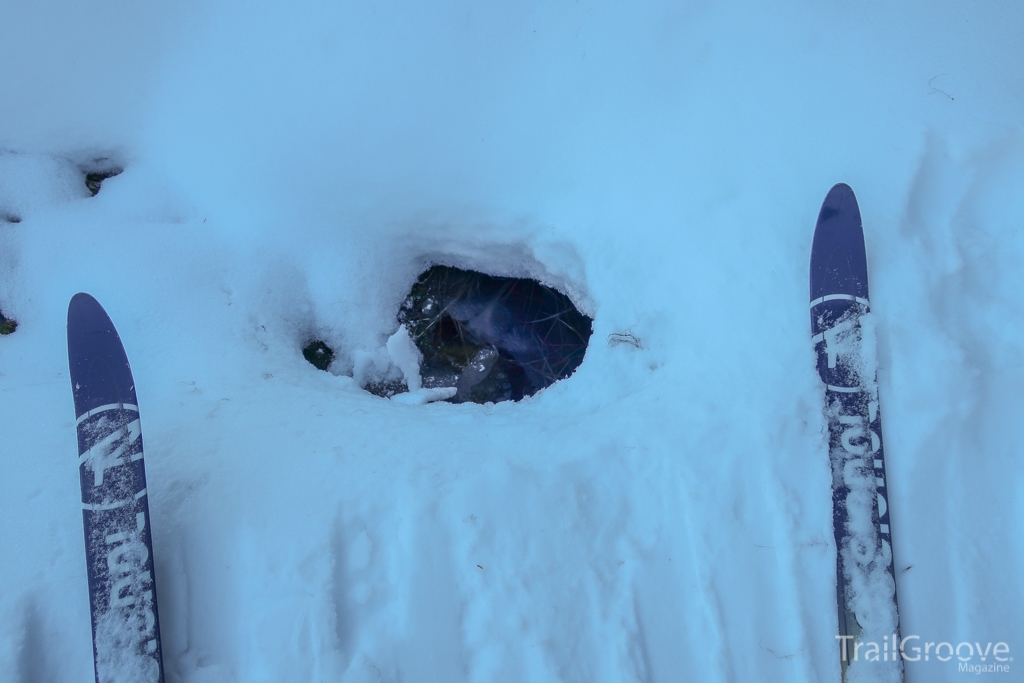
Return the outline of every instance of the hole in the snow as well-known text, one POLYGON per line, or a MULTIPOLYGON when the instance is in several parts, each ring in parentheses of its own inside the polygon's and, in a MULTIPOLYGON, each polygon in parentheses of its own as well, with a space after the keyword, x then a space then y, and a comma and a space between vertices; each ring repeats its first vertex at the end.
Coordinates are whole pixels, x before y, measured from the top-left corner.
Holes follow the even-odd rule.
POLYGON ((109 158, 99 158, 93 160, 90 164, 81 167, 85 177, 85 184, 91 196, 95 196, 99 193, 102 184, 104 180, 118 175, 122 173, 124 169, 123 167, 114 163, 109 158))
POLYGON ((18 324, 15 320, 7 318, 0 311, 0 335, 8 335, 14 332, 17 328, 18 324))
POLYGON ((0 221, 15 224, 21 222, 21 218, 14 214, 10 213, 6 213, 0 212, 0 221))
POLYGON ((310 340, 304 347, 302 352, 305 359, 318 369, 327 371, 334 359, 334 352, 327 344, 320 340, 310 340))
POLYGON ((420 369, 423 389, 454 387, 457 393, 449 401, 486 403, 510 400, 517 401, 571 375, 582 362, 592 333, 592 319, 578 311, 567 295, 532 279, 499 277, 437 264, 424 272, 413 286, 398 315, 398 321, 404 325, 423 358, 420 369))

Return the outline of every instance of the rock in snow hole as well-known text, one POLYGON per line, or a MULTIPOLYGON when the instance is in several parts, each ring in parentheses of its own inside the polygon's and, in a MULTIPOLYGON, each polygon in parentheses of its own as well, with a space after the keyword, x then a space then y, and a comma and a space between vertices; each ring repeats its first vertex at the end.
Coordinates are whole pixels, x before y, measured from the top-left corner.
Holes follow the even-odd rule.
POLYGON ((14 332, 17 328, 17 323, 15 320, 7 318, 3 315, 2 311, 0 311, 0 335, 8 335, 14 332))
POLYGON ((91 196, 96 196, 100 191, 103 181, 109 178, 117 176, 123 172, 123 167, 113 162, 107 158, 103 157, 95 159, 89 164, 80 167, 85 177, 84 182, 91 196))
POLYGON ((324 342, 320 340, 310 340, 304 347, 302 351, 305 359, 318 369, 326 371, 334 360, 334 351, 324 342))

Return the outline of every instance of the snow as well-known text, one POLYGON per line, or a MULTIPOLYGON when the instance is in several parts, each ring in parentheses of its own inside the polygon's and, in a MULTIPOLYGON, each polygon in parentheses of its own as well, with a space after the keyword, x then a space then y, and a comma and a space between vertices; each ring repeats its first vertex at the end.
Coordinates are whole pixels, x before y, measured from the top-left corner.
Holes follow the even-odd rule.
POLYGON ((390 357, 392 364, 400 370, 408 388, 409 392, 417 392, 423 384, 420 374, 420 368, 422 360, 422 354, 416 346, 406 327, 402 324, 394 334, 389 337, 386 343, 386 348, 390 357))
MULTIPOLYGON (((71 3, 53 1, 0 7, 0 311, 20 325, 0 342, 0 539, 0 669, 17 682, 93 680, 74 418, 64 340, 67 302, 79 290, 97 296, 117 325, 135 372, 145 444, 162 645, 168 683, 319 681, 837 681, 835 557, 823 400, 809 337, 807 266, 815 217, 828 187, 846 181, 858 195, 866 233, 902 634, 926 642, 1020 647, 1024 524, 1019 428, 1024 380, 1024 130, 1024 7, 1009 1, 703 3, 522 2, 294 3, 71 3), (595 323, 587 357, 574 375, 519 403, 404 405, 360 390, 365 373, 388 373, 397 310, 419 274, 433 262, 538 280, 565 292, 595 323), (90 198, 81 171, 102 157, 126 168, 90 198), (300 347, 315 336, 338 352, 332 375, 305 362, 300 347)), ((933 645, 929 661, 905 663, 909 683, 959 681, 958 658, 940 662, 933 645)))
POLYGON ((434 388, 422 388, 397 394, 391 397, 391 401, 413 405, 420 405, 431 402, 449 399, 455 396, 457 392, 456 387, 438 387, 434 388))
POLYGON ((145 653, 156 650, 157 640, 153 637, 155 618, 152 607, 152 581, 148 572, 140 571, 149 559, 149 553, 142 537, 145 515, 140 512, 137 516, 139 524, 135 529, 110 535, 105 538, 114 548, 105 559, 114 578, 111 594, 111 604, 98 615, 96 626, 97 667, 102 680, 114 683, 127 683, 156 679, 159 675, 157 661, 145 653))

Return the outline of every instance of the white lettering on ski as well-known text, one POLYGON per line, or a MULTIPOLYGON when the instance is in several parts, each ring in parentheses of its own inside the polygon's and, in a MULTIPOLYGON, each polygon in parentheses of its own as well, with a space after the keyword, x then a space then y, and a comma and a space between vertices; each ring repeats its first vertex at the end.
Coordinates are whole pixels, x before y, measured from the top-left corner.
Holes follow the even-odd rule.
MULTIPOLYGON (((89 462, 92 468, 94 476, 94 486, 98 487, 103 484, 105 470, 127 463, 124 458, 129 447, 135 443, 141 436, 141 423, 137 418, 124 427, 113 431, 95 444, 79 457, 79 464, 89 462), (126 438, 120 445, 114 446, 115 442, 126 438)), ((141 454, 136 457, 132 456, 131 460, 136 460, 140 458, 141 454)))
POLYGON ((156 642, 154 638, 156 621, 153 611, 153 590, 143 590, 137 594, 132 591, 152 584, 152 575, 144 568, 149 559, 149 551, 142 539, 142 533, 146 527, 146 514, 139 511, 136 515, 136 529, 109 534, 105 538, 105 542, 112 547, 107 554, 106 561, 110 576, 112 580, 109 603, 110 609, 131 608, 141 601, 145 610, 144 614, 146 643, 145 649, 149 653, 155 652, 156 642))

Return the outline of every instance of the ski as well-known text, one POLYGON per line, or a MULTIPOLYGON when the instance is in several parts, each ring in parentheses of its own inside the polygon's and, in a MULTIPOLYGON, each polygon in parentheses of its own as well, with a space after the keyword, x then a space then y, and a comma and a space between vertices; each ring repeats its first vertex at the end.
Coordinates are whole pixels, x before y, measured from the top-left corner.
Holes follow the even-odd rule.
POLYGON ((821 207, 813 239, 810 270, 810 309, 812 339, 817 357, 817 371, 823 384, 833 486, 833 520, 837 551, 837 588, 840 664, 843 682, 863 679, 881 683, 903 682, 903 662, 899 653, 900 635, 882 435, 874 350, 873 322, 870 316, 866 254, 860 212, 852 189, 843 183, 830 189, 821 207))
POLYGON ((163 672, 141 426, 133 377, 122 343, 109 317, 99 303, 88 294, 78 293, 70 301, 67 326, 69 366, 76 416, 87 570, 90 598, 95 676, 96 683, 163 683, 163 672))

